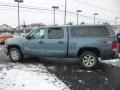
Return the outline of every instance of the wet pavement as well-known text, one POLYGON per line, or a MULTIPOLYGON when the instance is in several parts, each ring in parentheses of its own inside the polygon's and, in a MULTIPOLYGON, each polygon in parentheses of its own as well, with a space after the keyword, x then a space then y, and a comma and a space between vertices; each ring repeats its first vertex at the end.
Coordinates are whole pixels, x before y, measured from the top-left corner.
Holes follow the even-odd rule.
MULTIPOLYGON (((119 66, 109 64, 109 63, 107 64, 103 63, 99 64, 99 66, 94 69, 90 70, 86 70, 80 67, 78 63, 64 62, 63 62, 58 59, 59 60, 58 62, 46 60, 47 59, 39 59, 31 58, 26 60, 22 63, 19 64, 27 65, 31 64, 36 66, 40 64, 44 65, 48 71, 50 73, 58 78, 63 82, 71 89, 69 90, 120 90, 120 67, 119 67, 120 62, 117 62, 117 65, 119 66)), ((13 62, 10 62, 9 58, 6 56, 4 52, 0 53, 0 64, 5 64, 9 66, 10 67, 12 67, 13 64, 10 64, 13 62)))
MULTIPOLYGON (((79 65, 54 65, 54 67, 52 70, 49 65, 46 65, 46 68, 47 66, 49 72, 53 73, 67 85, 69 86, 71 90, 120 90, 120 68, 115 67, 108 65, 102 64, 102 66, 100 66, 100 67, 93 70, 85 70, 79 67, 79 65)), ((50 66, 53 67, 53 65, 50 66)))

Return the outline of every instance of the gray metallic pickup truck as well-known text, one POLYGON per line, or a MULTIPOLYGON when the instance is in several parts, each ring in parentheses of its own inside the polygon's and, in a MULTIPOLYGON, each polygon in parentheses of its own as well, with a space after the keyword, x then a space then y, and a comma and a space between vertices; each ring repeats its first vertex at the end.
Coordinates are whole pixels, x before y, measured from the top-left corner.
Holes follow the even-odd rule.
POLYGON ((21 37, 10 39, 5 42, 6 52, 7 56, 8 54, 12 62, 22 61, 24 57, 28 57, 30 56, 37 57, 41 56, 42 57, 48 57, 67 58, 79 58, 79 61, 81 65, 85 68, 92 68, 96 66, 99 62, 99 58, 102 60, 106 60, 111 59, 117 57, 117 49, 118 45, 115 34, 110 25, 75 25, 71 26, 58 26, 44 27, 38 28, 32 31, 27 35, 25 37, 21 37))

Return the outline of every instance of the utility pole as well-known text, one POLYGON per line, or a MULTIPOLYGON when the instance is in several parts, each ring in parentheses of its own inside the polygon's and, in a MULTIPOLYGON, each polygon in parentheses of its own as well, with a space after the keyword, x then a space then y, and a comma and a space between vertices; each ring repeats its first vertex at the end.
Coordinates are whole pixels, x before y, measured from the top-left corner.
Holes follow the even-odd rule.
POLYGON ((57 6, 52 6, 53 10, 53 20, 54 18, 53 23, 54 27, 55 25, 55 13, 56 9, 60 8, 57 6))
POLYGON ((98 13, 94 13, 94 24, 96 24, 96 15, 100 15, 98 13))
POLYGON ((23 0, 13 0, 18 3, 18 23, 19 35, 20 37, 20 18, 19 7, 19 3, 23 3, 23 0))
POLYGON ((78 24, 79 20, 78 22, 79 16, 79 12, 83 12, 81 10, 77 10, 77 26, 78 24))
POLYGON ((66 14, 67 4, 67 0, 65 0, 65 10, 64 21, 64 25, 66 25, 66 14))
POLYGON ((115 28, 117 31, 117 19, 119 19, 119 17, 115 17, 115 28))

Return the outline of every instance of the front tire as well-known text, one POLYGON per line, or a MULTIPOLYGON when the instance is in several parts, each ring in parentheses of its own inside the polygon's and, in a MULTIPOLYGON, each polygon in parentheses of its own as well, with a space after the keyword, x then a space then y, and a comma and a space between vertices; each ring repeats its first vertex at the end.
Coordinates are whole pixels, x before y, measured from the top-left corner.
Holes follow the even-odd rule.
POLYGON ((17 48, 10 48, 9 53, 10 60, 13 62, 20 62, 23 58, 21 51, 17 48))
POLYGON ((98 61, 98 58, 96 54, 92 52, 87 51, 83 53, 80 55, 80 62, 83 68, 89 69, 93 68, 97 65, 98 61))

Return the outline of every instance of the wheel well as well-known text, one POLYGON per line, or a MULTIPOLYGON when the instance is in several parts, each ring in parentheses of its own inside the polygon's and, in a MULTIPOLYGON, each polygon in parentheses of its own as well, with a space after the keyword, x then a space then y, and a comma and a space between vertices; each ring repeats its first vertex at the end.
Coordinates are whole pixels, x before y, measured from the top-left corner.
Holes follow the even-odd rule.
POLYGON ((21 52, 21 48, 19 46, 15 45, 10 45, 7 47, 8 53, 10 49, 13 48, 18 48, 21 52))
POLYGON ((99 49, 95 48, 93 48, 89 47, 91 48, 87 47, 85 48, 81 48, 78 52, 77 57, 78 57, 83 53, 87 51, 88 51, 95 53, 98 57, 102 57, 101 56, 99 49))

